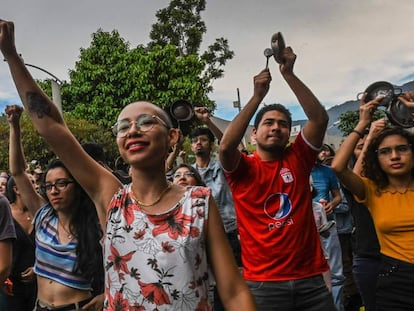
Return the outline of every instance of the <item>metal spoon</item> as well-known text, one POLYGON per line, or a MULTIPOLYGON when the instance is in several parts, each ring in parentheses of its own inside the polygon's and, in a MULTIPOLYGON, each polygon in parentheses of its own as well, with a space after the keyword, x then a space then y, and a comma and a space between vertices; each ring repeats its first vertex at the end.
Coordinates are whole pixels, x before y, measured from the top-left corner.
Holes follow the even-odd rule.
POLYGON ((270 48, 266 48, 264 51, 264 55, 267 59, 266 60, 266 68, 265 66, 266 70, 268 67, 269 59, 272 55, 273 57, 273 50, 270 48))

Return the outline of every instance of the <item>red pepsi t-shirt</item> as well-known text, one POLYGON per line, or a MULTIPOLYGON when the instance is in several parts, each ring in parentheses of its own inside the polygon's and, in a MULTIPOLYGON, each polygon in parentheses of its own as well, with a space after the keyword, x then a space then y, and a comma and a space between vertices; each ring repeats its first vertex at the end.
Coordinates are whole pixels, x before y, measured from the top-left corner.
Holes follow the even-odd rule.
POLYGON ((235 204, 242 251, 244 279, 254 281, 278 281, 300 279, 320 274, 329 269, 321 247, 319 235, 316 228, 312 208, 312 199, 309 182, 309 176, 319 151, 310 145, 300 133, 294 143, 285 149, 283 158, 273 161, 262 161, 257 153, 250 155, 242 154, 239 165, 233 172, 225 172, 232 191, 235 204))

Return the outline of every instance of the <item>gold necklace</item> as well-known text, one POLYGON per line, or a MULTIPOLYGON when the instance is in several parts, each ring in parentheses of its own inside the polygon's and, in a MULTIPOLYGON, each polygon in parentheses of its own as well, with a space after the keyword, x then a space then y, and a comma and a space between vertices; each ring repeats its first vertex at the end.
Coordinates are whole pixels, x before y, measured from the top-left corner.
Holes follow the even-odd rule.
POLYGON ((72 239, 73 237, 72 233, 64 227, 62 223, 59 222, 60 225, 65 232, 68 239, 72 239))
MULTIPOLYGON (((168 182, 168 186, 162 191, 160 195, 154 202, 150 203, 145 203, 136 198, 135 195, 134 196, 138 204, 143 207, 151 207, 155 205, 160 202, 164 195, 171 189, 173 184, 170 182, 168 182)), ((132 194, 134 194, 133 190, 133 185, 131 186, 132 190, 132 194)))

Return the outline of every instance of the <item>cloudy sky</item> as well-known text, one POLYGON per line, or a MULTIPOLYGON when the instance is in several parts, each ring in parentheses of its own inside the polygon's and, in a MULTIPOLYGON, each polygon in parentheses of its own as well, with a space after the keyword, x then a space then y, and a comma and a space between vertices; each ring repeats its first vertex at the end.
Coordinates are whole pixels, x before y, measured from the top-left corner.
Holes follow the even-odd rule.
MULTIPOLYGON (((304 81, 327 108, 356 98, 356 94, 362 91, 373 82, 383 80, 399 85, 414 79, 414 42, 412 32, 414 28, 414 1, 410 0, 257 0, 207 0, 207 6, 202 16, 207 26, 207 32, 203 39, 204 47, 214 42, 215 38, 223 37, 228 39, 230 47, 235 53, 235 57, 225 67, 225 77, 214 82, 214 92, 209 95, 217 104, 216 116, 231 120, 237 112, 233 105, 239 87, 242 106, 249 100, 253 90, 253 77, 264 68, 266 61, 263 51, 269 47, 272 34, 278 31, 282 32, 287 45, 291 46, 297 55, 295 73, 304 81)), ((89 47, 91 36, 99 27, 108 32, 115 29, 133 46, 147 43, 152 24, 156 22, 155 15, 156 11, 167 6, 170 1, 166 0, 83 0, 62 1, 50 0, 3 0, 0 18, 15 21, 16 44, 26 63, 42 67, 63 80, 68 80, 68 70, 72 69, 79 56, 79 49, 89 47)), ((271 58, 270 69, 273 77, 270 91, 264 101, 268 104, 278 102, 289 106, 296 120, 303 117, 293 94, 281 77, 275 62, 271 58)), ((3 106, 8 103, 20 103, 5 62, 0 64, 0 113, 4 110, 3 106)), ((31 69, 33 76, 41 80, 48 77, 37 69, 31 69)))

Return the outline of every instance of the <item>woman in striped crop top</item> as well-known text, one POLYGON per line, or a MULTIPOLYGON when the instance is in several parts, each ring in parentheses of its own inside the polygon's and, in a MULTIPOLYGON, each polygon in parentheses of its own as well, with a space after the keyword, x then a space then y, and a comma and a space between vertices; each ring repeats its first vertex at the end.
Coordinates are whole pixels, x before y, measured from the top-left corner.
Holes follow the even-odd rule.
POLYGON ((100 242, 102 235, 96 211, 92 201, 68 171, 61 161, 57 159, 50 162, 42 178, 41 194, 37 193, 25 171, 26 165, 21 145, 20 130, 20 117, 23 109, 18 106, 6 106, 6 112, 10 126, 10 170, 26 207, 34 214, 35 238, 35 260, 34 271, 36 275, 38 288, 36 310, 41 310, 65 308, 65 310, 76 310, 82 306, 91 307, 102 310, 103 302, 103 287, 104 279, 102 249, 100 242))

